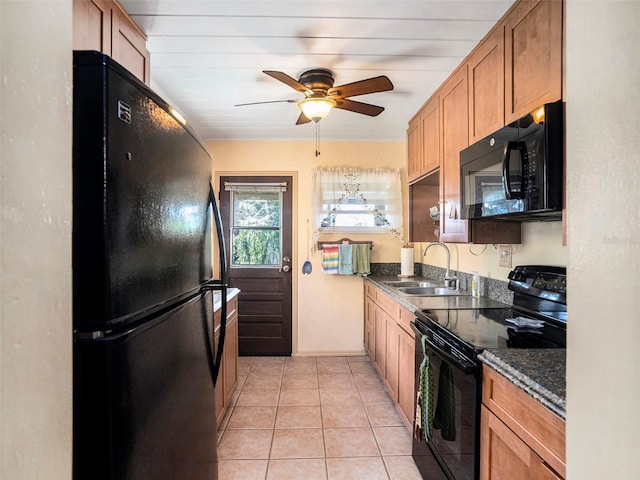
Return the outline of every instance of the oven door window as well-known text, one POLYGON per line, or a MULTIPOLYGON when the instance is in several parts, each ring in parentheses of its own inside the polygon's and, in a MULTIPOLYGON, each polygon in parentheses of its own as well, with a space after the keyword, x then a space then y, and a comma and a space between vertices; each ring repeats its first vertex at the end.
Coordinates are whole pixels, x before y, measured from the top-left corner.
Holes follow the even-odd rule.
POLYGON ((480 399, 478 395, 479 379, 476 373, 466 374, 454 365, 443 359, 427 348, 433 370, 434 380, 433 399, 434 403, 433 434, 429 443, 434 453, 456 479, 465 480, 471 480, 475 478, 476 455, 476 440, 479 434, 476 430, 478 415, 478 403, 480 399))

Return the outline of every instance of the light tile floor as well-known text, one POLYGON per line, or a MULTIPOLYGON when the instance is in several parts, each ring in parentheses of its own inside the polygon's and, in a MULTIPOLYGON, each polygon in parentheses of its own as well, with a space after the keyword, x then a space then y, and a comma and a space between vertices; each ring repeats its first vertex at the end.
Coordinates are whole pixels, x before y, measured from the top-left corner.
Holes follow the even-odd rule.
POLYGON ((229 408, 221 427, 218 447, 220 480, 362 480, 421 480, 411 456, 411 436, 367 356, 351 357, 239 357, 239 384, 234 397, 235 403, 229 408))

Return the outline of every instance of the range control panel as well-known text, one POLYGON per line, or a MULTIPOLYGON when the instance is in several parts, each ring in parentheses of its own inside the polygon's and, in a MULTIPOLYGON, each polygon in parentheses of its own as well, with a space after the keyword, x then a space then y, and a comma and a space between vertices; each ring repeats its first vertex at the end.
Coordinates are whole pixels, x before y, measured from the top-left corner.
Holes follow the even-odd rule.
POLYGON ((546 266, 517 266, 508 275, 509 281, 509 289, 516 291, 520 291, 535 295, 536 290, 548 292, 553 292, 561 294, 566 294, 566 286, 567 284, 565 267, 546 266))

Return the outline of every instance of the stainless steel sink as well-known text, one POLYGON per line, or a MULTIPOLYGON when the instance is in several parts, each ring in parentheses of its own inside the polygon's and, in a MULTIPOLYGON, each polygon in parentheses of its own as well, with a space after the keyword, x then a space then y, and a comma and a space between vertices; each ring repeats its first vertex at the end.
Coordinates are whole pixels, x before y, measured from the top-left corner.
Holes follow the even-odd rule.
POLYGON ((451 288, 441 287, 403 287, 397 289, 400 293, 405 295, 426 296, 461 296, 470 295, 470 293, 465 291, 457 290, 451 288))
POLYGON ((443 285, 441 282, 423 281, 386 281, 381 283, 383 283, 389 286, 394 287, 399 289, 404 288, 425 288, 440 287, 443 285))

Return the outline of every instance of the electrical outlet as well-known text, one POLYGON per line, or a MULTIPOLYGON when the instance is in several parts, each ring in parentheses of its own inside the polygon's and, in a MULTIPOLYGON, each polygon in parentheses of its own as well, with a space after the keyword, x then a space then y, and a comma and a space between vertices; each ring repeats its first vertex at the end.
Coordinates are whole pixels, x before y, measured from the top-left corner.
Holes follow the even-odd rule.
POLYGON ((512 268, 512 245, 499 245, 499 266, 501 267, 512 268))

